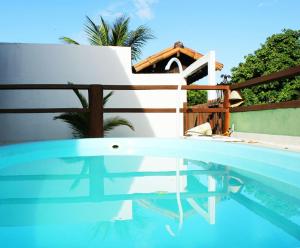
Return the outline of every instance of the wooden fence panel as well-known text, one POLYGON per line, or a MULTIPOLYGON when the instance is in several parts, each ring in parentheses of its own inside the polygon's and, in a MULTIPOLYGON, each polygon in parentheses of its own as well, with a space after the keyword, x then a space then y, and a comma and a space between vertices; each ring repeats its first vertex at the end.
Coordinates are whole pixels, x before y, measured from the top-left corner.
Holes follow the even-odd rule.
MULTIPOLYGON (((184 112, 183 118, 184 126, 184 132, 185 132, 189 129, 206 122, 209 122, 212 128, 213 134, 222 134, 224 125, 223 125, 226 112, 220 113, 222 112, 208 113, 200 113, 188 112, 184 112)), ((208 108, 208 104, 201 104, 187 107, 187 103, 184 103, 184 108, 194 109, 201 108, 208 108)), ((224 106, 222 105, 217 106, 221 108, 224 106)))

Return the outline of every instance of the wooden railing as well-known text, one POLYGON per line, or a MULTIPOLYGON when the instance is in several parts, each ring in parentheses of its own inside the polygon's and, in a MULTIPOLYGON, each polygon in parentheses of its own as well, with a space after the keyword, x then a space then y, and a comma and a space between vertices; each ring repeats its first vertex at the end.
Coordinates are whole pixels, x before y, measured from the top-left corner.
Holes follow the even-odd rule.
MULTIPOLYGON (((128 91, 133 90, 178 90, 178 85, 107 85, 93 84, 89 85, 77 84, 70 85, 58 84, 0 84, 0 91, 5 90, 70 90, 75 89, 88 91, 89 101, 89 109, 81 108, 28 108, 0 109, 0 113, 50 113, 73 112, 89 112, 89 137, 103 137, 104 133, 103 126, 103 113, 176 113, 176 108, 103 108, 103 90, 124 90, 128 91)), ((237 112, 252 111, 281 108, 296 108, 300 107, 300 100, 277 103, 255 105, 238 107, 230 109, 229 96, 231 90, 237 90, 252 87, 258 85, 265 84, 276 80, 294 77, 300 74, 300 65, 292 68, 274 73, 269 75, 251 79, 241 83, 237 83, 230 85, 219 85, 215 86, 201 85, 185 85, 181 87, 181 90, 222 90, 224 93, 224 98, 223 105, 220 107, 208 108, 210 107, 189 107, 185 105, 180 109, 180 112, 187 113, 224 113, 224 120, 222 124, 223 133, 229 129, 230 121, 230 112, 237 112)))
MULTIPOLYGON (((223 112, 198 113, 194 113, 193 109, 202 108, 206 108, 210 105, 207 103, 203 104, 200 104, 189 106, 190 111, 184 114, 183 118, 184 120, 184 132, 185 132, 191 128, 197 126, 206 122, 209 122, 211 126, 213 134, 222 134, 227 131, 226 130, 224 126, 225 122, 225 113, 223 112)), ((183 104, 187 107, 188 103, 187 102, 183 104)), ((217 104, 220 106, 223 104, 217 104)), ((212 106, 210 106, 210 109, 212 109, 212 106)))
MULTIPOLYGON (((277 80, 284 79, 292 78, 298 75, 300 75, 300 64, 299 66, 293 67, 288 69, 273 73, 269 75, 259 77, 248 80, 244 82, 231 84, 230 86, 230 90, 238 90, 248 88, 259 85, 266 84, 270 83, 277 80)), ((299 108, 300 106, 300 100, 294 100, 292 101, 288 101, 284 102, 274 103, 261 104, 249 106, 243 106, 232 108, 231 107, 230 112, 240 112, 253 111, 266 110, 284 108, 299 108)))
POLYGON ((30 108, 4 109, 0 109, 0 113, 51 113, 74 112, 90 112, 89 119, 89 137, 103 137, 104 132, 103 129, 103 125, 98 125, 99 123, 103 123, 103 104, 102 106, 103 98, 103 90, 101 85, 75 85, 53 84, 0 84, 0 90, 71 90, 73 89, 88 90, 89 100, 89 109, 79 108, 30 108))
MULTIPOLYGON (((75 89, 84 90, 88 90, 89 102, 89 109, 79 108, 52 108, 8 109, 0 109, 0 113, 49 113, 72 112, 89 112, 89 137, 103 137, 104 133, 103 126, 103 113, 176 113, 176 108, 103 108, 103 91, 106 90, 127 90, 125 91, 132 90, 178 90, 178 85, 101 85, 97 84, 87 85, 74 84, 70 85, 56 84, 0 84, 0 91, 3 90, 70 90, 75 89)), ((229 97, 230 91, 229 86, 225 85, 210 86, 206 85, 196 85, 186 86, 181 86, 181 90, 223 90, 224 94, 224 102, 222 107, 212 108, 191 108, 184 106, 180 110, 180 112, 187 113, 225 113, 225 118, 223 128, 224 130, 228 130, 230 121, 229 104, 229 97)))

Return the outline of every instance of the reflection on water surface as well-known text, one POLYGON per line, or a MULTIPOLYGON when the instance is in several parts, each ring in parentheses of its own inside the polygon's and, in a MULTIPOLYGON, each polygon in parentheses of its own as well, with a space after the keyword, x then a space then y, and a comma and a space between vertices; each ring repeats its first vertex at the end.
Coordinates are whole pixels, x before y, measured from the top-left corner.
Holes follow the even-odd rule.
POLYGON ((67 246, 86 247, 108 247, 122 245, 126 247, 198 247, 202 245, 206 247, 216 246, 233 247, 238 244, 243 247, 264 246, 277 247, 296 246, 300 244, 300 216, 299 212, 300 192, 298 187, 272 175, 260 175, 248 168, 242 169, 220 164, 207 163, 185 159, 129 156, 106 156, 100 157, 60 158, 10 166, 0 170, 0 243, 12 247, 24 246, 39 247, 67 246))

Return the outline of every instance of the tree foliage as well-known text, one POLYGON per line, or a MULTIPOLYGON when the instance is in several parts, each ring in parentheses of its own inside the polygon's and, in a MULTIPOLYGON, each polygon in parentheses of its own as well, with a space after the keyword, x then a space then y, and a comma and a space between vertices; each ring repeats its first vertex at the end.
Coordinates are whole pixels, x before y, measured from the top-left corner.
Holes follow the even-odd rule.
POLYGON ((202 104, 207 102, 207 91, 200 90, 202 91, 196 90, 189 90, 188 92, 187 90, 187 95, 188 105, 190 106, 198 104, 202 104))
MULTIPOLYGON (((284 29, 281 33, 273 35, 267 38, 265 43, 261 45, 261 47, 252 54, 245 56, 245 61, 232 69, 232 78, 231 82, 242 82, 252 78, 270 74, 282 70, 299 65, 300 65, 300 30, 284 29)), ((265 103, 272 103, 299 99, 300 95, 300 77, 296 77, 291 79, 285 79, 262 85, 242 90, 242 94, 245 99, 245 105, 249 105, 265 103)))
MULTIPOLYGON (((65 122, 69 125, 72 130, 72 133, 75 138, 84 138, 88 137, 89 127, 89 111, 85 112, 79 112, 63 113, 53 118, 55 120, 61 120, 65 122)), ((103 125, 104 130, 104 134, 106 134, 115 128, 119 126, 126 126, 130 128, 130 129, 134 131, 134 126, 127 120, 123 118, 116 116, 118 117, 113 117, 105 119, 103 125)), ((89 106, 88 102, 84 95, 79 92, 79 90, 74 88, 73 90, 81 104, 83 108, 88 110, 89 106)), ((113 93, 112 91, 106 95, 103 99, 103 106, 107 103, 110 97, 111 97, 113 93)))
MULTIPOLYGON (((134 30, 129 30, 129 26, 130 18, 125 16, 117 17, 112 24, 108 23, 101 17, 98 25, 94 22, 87 16, 87 22, 85 26, 85 32, 89 41, 90 45, 101 46, 120 46, 131 47, 132 60, 137 60, 140 56, 142 51, 142 47, 146 44, 147 41, 154 38, 151 29, 144 25, 139 26, 134 30)), ((79 45, 79 43, 71 38, 67 37, 61 37, 60 39, 66 43, 71 44, 79 45)))

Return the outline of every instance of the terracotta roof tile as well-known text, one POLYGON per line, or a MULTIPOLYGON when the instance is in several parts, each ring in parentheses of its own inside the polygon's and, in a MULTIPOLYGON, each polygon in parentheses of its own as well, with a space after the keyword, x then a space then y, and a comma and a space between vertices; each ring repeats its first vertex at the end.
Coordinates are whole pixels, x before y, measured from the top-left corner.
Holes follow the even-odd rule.
MULTIPOLYGON (((180 47, 171 47, 166 49, 165 49, 141 61, 134 65, 136 72, 138 72, 162 60, 166 59, 179 52, 188 56, 195 60, 196 60, 204 56, 203 54, 197 52, 192 49, 185 47, 184 48, 180 47)), ((222 63, 216 62, 216 70, 222 70, 223 66, 223 64, 222 63)))

